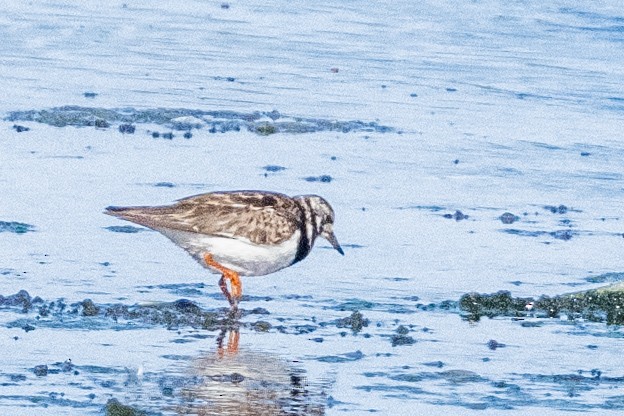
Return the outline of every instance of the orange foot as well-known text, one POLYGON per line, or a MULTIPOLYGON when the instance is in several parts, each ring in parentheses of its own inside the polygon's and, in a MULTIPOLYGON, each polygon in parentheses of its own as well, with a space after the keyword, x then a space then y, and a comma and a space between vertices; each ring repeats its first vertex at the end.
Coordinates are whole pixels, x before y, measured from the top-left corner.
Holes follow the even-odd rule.
POLYGON ((219 285, 221 289, 231 306, 236 307, 242 296, 242 284, 238 273, 227 268, 216 262, 210 253, 204 254, 204 259, 207 265, 221 272, 222 276, 219 281, 219 285), (228 290, 225 280, 229 280, 231 287, 231 295, 228 290))

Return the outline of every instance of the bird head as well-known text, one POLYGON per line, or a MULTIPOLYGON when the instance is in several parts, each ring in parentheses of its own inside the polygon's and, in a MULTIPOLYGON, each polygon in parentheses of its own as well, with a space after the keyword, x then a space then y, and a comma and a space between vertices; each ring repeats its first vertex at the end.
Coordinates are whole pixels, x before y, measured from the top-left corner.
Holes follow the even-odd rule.
POLYGON ((333 227, 335 216, 334 212, 330 204, 326 200, 319 196, 315 195, 306 195, 305 200, 311 209, 312 221, 316 228, 315 230, 317 234, 326 239, 332 246, 335 249, 343 256, 344 252, 339 243, 333 231, 333 227))

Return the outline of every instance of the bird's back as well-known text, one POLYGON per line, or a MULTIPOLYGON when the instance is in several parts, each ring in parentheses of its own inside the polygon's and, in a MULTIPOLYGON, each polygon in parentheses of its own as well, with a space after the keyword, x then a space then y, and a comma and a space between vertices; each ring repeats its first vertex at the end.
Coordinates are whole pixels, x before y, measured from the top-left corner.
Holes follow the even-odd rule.
POLYGON ((157 230, 168 229, 214 236, 246 239, 255 244, 264 245, 276 245, 288 240, 301 225, 302 218, 299 206, 292 198, 279 193, 246 191, 237 191, 233 192, 216 192, 197 195, 181 199, 171 206, 107 207, 105 213, 157 230))

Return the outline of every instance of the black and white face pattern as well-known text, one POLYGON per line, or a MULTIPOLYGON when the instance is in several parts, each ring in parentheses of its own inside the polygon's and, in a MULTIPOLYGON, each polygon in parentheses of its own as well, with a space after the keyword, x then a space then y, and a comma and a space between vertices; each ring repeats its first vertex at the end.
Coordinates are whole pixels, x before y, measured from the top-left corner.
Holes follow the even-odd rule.
POLYGON ((313 195, 303 196, 303 200, 306 218, 306 233, 311 244, 313 244, 314 239, 319 235, 324 238, 340 253, 345 255, 334 234, 333 227, 335 216, 334 211, 328 202, 320 196, 313 195))

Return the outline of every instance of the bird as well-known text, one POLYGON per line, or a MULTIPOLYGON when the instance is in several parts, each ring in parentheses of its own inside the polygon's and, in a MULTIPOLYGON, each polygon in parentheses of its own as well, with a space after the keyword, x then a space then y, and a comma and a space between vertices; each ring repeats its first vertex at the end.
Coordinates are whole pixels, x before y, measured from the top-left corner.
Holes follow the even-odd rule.
POLYGON ((318 236, 323 237, 343 256, 344 252, 333 231, 335 213, 329 202, 317 195, 300 195, 291 197, 278 192, 242 190, 238 191, 223 191, 204 193, 183 198, 170 205, 158 206, 108 206, 103 213, 144 226, 159 232, 185 250, 203 266, 213 273, 221 275, 219 286, 232 308, 236 308, 242 297, 242 285, 240 276, 259 276, 271 274, 301 261, 310 253, 318 236), (228 290, 226 280, 232 288, 228 290))

